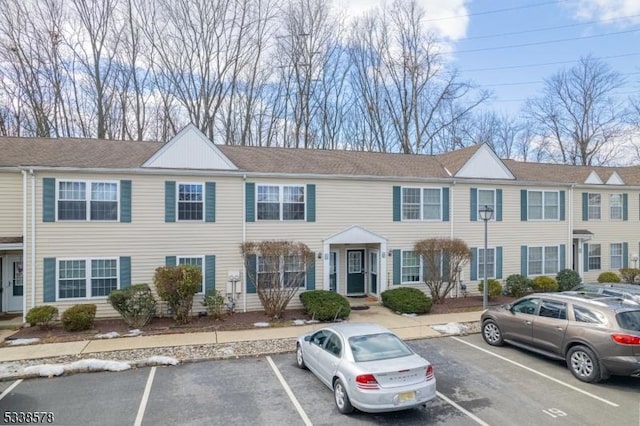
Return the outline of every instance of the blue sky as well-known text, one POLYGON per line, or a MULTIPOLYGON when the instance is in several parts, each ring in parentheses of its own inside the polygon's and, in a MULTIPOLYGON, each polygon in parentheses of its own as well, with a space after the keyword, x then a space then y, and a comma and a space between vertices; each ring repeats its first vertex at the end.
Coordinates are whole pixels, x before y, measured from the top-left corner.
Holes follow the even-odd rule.
MULTIPOLYGON (((451 59, 462 78, 471 80, 495 94, 488 107, 498 112, 516 114, 527 98, 537 96, 543 88, 543 81, 564 68, 570 68, 582 57, 590 55, 602 59, 627 80, 627 84, 618 92, 625 97, 640 92, 640 0, 513 0, 509 1, 481 0, 417 0, 427 10, 427 21, 439 35, 450 41, 451 59)), ((349 8, 365 9, 379 3, 371 0, 353 0, 349 8)))

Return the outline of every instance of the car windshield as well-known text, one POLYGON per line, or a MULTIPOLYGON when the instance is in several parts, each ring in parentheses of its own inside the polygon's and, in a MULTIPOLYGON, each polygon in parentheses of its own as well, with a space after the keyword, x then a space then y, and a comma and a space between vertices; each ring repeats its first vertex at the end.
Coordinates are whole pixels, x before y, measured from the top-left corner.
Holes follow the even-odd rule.
POLYGON ((355 361, 360 362, 374 361, 400 357, 411 355, 413 352, 399 338, 392 334, 387 333, 349 337, 349 342, 355 361))
POLYGON ((629 311, 621 312, 616 315, 617 321, 621 328, 629 330, 640 331, 640 309, 635 311, 629 311))

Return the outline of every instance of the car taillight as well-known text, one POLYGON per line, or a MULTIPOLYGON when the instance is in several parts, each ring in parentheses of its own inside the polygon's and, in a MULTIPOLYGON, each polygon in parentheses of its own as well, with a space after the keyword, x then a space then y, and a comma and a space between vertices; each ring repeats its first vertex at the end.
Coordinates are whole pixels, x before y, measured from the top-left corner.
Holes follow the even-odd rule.
POLYGON ((355 377, 356 386, 361 389, 374 390, 379 388, 378 382, 372 374, 365 374, 363 375, 359 375, 355 377))
POLYGON ((426 370, 426 381, 433 380, 434 378, 434 371, 432 365, 429 365, 426 370))
POLYGON ((619 333, 615 333, 611 335, 612 338, 616 343, 628 345, 640 345, 640 337, 632 335, 619 333))

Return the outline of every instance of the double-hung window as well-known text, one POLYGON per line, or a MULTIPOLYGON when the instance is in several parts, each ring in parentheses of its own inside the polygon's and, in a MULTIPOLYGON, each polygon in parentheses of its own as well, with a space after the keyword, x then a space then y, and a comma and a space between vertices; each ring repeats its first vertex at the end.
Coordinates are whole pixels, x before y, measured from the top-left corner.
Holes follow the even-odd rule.
POLYGON ((257 185, 257 220, 305 220, 305 187, 301 185, 286 185, 282 186, 274 185, 257 185))
POLYGON ((588 193, 588 220, 597 220, 601 219, 601 194, 597 193, 588 193))
POLYGON ((496 217, 495 194, 495 190, 478 189, 477 193, 478 199, 478 216, 476 217, 481 217, 480 212, 486 206, 490 208, 494 211, 493 219, 497 218, 496 217))
MULTIPOLYGON (((487 278, 491 278, 495 277, 495 248, 488 248, 486 253, 487 257, 487 278)), ((478 278, 485 278, 484 272, 485 252, 484 248, 478 248, 478 278)))
POLYGON ((528 210, 527 215, 528 219, 533 220, 559 220, 559 192, 555 191, 529 191, 528 194, 527 206, 528 210))
POLYGON ((620 193, 610 194, 610 216, 611 220, 623 220, 623 195, 620 193))
POLYGON ((59 260, 58 263, 57 283, 58 287, 58 299, 65 299, 105 297, 112 291, 118 289, 118 259, 100 258, 98 259, 79 259, 59 260))
POLYGON ((57 216, 60 221, 70 220, 79 221, 118 221, 118 183, 112 182, 63 181, 58 181, 57 202, 57 216))
POLYGON ((259 256, 257 259, 257 277, 258 285, 264 288, 274 289, 289 288, 296 288, 305 287, 306 281, 306 271, 303 259, 299 256, 259 256))
POLYGON ((179 183, 177 188, 178 192, 177 202, 178 214, 178 220, 183 221, 202 221, 204 208, 203 197, 203 184, 199 183, 179 183))
POLYGON ((601 248, 600 244, 588 244, 588 262, 589 270, 601 270, 601 248))
POLYGON ((559 246, 546 246, 544 247, 528 247, 528 260, 527 268, 529 275, 545 275, 556 274, 559 270, 559 246))
POLYGON ((402 189, 402 216, 403 220, 442 220, 442 192, 441 188, 420 188, 406 187, 402 189))
POLYGON ((180 256, 176 258, 179 265, 191 265, 199 267, 201 271, 202 276, 202 280, 199 288, 198 293, 204 293, 204 275, 203 262, 204 256, 184 256, 180 257, 180 256))
POLYGON ((402 251, 401 268, 401 283, 413 283, 421 281, 421 261, 420 256, 417 252, 413 251, 402 251))
POLYGON ((610 269, 614 270, 623 268, 623 243, 612 243, 610 246, 610 269))

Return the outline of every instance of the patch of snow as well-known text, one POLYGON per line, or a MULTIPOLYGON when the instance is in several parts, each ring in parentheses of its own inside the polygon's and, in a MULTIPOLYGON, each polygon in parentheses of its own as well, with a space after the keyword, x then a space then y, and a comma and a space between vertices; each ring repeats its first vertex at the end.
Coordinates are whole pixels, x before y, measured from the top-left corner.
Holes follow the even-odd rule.
POLYGON ((127 337, 133 337, 141 335, 143 333, 141 330, 137 329, 131 329, 133 330, 129 330, 129 332, 124 336, 127 337))
POLYGON ((446 334, 455 335, 466 334, 468 330, 468 327, 462 324, 458 323, 448 323, 445 324, 432 325, 431 328, 441 333, 446 334))
POLYGON ((175 358, 166 356, 153 356, 149 358, 148 357, 147 362, 148 364, 159 365, 177 365, 179 364, 179 360, 175 358))
POLYGON ((120 334, 114 331, 112 332, 111 332, 103 334, 97 334, 95 337, 95 338, 100 339, 109 339, 113 338, 120 337, 120 334))
POLYGON ((294 320, 293 319, 292 324, 296 326, 305 325, 306 323, 306 321, 304 320, 294 320))
POLYGON ((255 325, 253 326, 258 327, 268 327, 271 325, 267 322, 258 322, 253 324, 255 325))
POLYGON ((26 367, 22 370, 23 373, 29 375, 33 374, 37 375, 41 377, 48 377, 59 376, 63 374, 65 370, 64 365, 60 364, 43 364, 41 365, 37 365, 26 367))
POLYGON ((85 359, 66 364, 44 364, 25 367, 22 371, 23 374, 31 375, 34 374, 43 377, 48 377, 59 376, 67 372, 100 371, 123 371, 131 368, 130 364, 125 362, 94 359, 85 359))
POLYGON ((313 324, 320 323, 320 321, 319 320, 311 319, 313 320, 308 320, 304 322, 307 324, 313 324))
POLYGON ((5 340, 7 344, 13 346, 22 345, 26 345, 36 343, 40 341, 40 339, 38 338, 30 338, 28 339, 13 339, 5 340))
POLYGON ((417 314, 413 313, 403 313, 402 316, 404 317, 408 317, 412 318, 417 316, 417 314))

